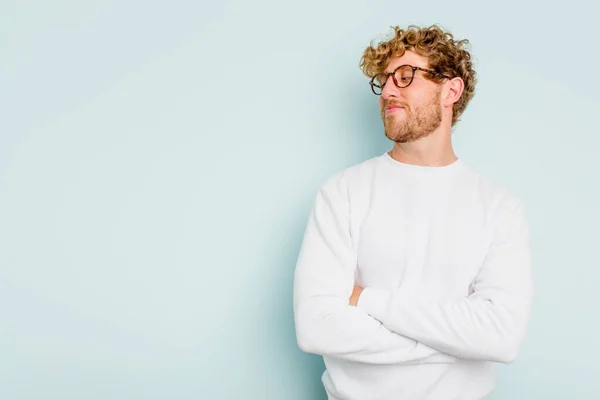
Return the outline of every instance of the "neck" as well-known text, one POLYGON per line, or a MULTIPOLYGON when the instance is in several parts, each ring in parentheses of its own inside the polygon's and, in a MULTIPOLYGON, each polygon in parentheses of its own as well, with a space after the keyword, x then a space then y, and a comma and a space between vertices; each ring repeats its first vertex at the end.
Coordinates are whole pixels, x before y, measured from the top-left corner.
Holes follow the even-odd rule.
POLYGON ((391 157, 400 162, 413 165, 439 167, 449 165, 458 159, 454 152, 450 136, 450 131, 446 132, 434 132, 427 136, 416 141, 407 143, 395 143, 393 148, 390 153, 391 157))

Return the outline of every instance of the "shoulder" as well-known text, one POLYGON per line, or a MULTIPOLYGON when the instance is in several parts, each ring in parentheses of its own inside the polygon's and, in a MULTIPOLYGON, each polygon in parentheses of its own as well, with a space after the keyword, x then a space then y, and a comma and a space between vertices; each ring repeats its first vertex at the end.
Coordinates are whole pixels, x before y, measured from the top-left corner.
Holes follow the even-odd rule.
POLYGON ((471 180, 476 183, 477 192, 481 202, 485 205, 489 219, 498 222, 503 219, 510 218, 525 219, 525 200, 506 184, 477 172, 470 168, 467 169, 471 180))
POLYGON ((319 190, 322 191, 337 191, 347 195, 355 188, 359 188, 367 186, 366 184, 371 180, 375 171, 381 163, 381 156, 375 156, 359 163, 351 165, 328 176, 321 184, 319 190))

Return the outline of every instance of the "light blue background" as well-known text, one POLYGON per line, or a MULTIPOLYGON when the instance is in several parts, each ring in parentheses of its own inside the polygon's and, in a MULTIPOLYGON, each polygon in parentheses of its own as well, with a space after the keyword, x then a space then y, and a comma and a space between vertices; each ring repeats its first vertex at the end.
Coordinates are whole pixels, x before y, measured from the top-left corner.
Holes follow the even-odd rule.
POLYGON ((493 399, 593 399, 600 393, 600 325, 598 321, 600 265, 598 253, 600 146, 597 12, 585 0, 565 3, 521 2, 295 1, 152 2, 148 1, 2 1, 0 11, 0 400, 50 399, 249 399, 324 400, 320 376, 324 368, 320 357, 302 353, 296 346, 292 312, 292 275, 308 215, 318 186, 333 173, 391 149, 383 134, 376 101, 357 65, 364 47, 388 34, 392 25, 438 23, 471 43, 479 78, 477 92, 454 133, 457 154, 477 170, 511 188, 526 201, 532 231, 536 281, 536 300, 529 333, 517 363, 504 367, 493 399))

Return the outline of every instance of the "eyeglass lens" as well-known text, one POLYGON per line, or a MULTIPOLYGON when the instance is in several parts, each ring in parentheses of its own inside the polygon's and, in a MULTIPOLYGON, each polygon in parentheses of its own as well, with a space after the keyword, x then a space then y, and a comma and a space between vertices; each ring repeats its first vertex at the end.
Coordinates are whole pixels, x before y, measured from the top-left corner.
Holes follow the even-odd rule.
MULTIPOLYGON (((412 82, 414 72, 412 67, 407 65, 401 67, 396 70, 394 76, 398 87, 402 88, 407 86, 412 82)), ((381 74, 376 75, 374 81, 373 90, 378 94, 380 94, 384 85, 387 83, 388 74, 384 73, 379 73, 381 74)))

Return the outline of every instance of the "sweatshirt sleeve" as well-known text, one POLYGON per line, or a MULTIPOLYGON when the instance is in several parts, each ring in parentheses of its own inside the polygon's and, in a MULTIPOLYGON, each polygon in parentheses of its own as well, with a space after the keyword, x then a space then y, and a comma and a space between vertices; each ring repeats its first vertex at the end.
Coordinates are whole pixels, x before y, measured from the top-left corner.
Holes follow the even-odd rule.
POLYGON ((495 226, 494 235, 486 257, 472 285, 471 294, 467 297, 425 298, 416 291, 411 292, 406 289, 389 291, 372 288, 365 288, 358 300, 358 306, 380 321, 391 330, 452 355, 460 358, 484 360, 506 363, 514 362, 526 333, 533 294, 529 231, 522 202, 515 198, 504 203, 495 226))
POLYGON ((414 340, 391 331, 380 322, 358 307, 350 306, 349 301, 354 285, 354 275, 358 259, 350 235, 350 210, 347 189, 343 179, 343 171, 332 177, 319 188, 308 221, 296 266, 294 282, 294 317, 298 345, 305 352, 335 357, 352 361, 376 364, 415 363, 451 363, 455 361, 454 357, 424 345, 414 340))

